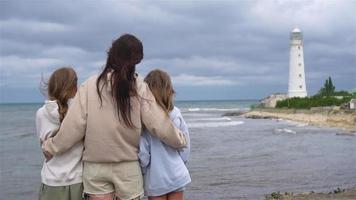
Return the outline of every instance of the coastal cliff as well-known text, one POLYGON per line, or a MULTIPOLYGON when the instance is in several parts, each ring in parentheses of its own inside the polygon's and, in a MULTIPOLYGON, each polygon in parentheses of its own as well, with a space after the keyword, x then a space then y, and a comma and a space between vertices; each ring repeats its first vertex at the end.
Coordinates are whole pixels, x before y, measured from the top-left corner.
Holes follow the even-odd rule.
POLYGON ((352 131, 356 131, 356 110, 338 110, 317 108, 308 110, 296 109, 269 109, 263 108, 265 109, 254 109, 241 115, 248 118, 275 118, 280 119, 278 118, 285 119, 305 123, 307 123, 311 125, 324 126, 334 127, 347 129, 352 131))

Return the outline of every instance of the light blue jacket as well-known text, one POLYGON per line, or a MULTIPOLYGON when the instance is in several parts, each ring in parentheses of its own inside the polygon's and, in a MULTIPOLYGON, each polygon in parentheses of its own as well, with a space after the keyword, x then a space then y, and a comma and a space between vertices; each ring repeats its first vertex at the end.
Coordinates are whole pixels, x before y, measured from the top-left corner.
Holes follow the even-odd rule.
POLYGON ((175 126, 183 132, 187 141, 187 147, 179 150, 170 147, 162 142, 157 138, 153 136, 146 131, 145 130, 140 139, 140 149, 139 156, 140 162, 144 176, 144 184, 145 194, 148 196, 160 196, 172 192, 185 186, 192 181, 187 168, 185 164, 188 160, 190 152, 190 142, 188 128, 178 108, 174 107, 170 114, 170 118, 175 126))

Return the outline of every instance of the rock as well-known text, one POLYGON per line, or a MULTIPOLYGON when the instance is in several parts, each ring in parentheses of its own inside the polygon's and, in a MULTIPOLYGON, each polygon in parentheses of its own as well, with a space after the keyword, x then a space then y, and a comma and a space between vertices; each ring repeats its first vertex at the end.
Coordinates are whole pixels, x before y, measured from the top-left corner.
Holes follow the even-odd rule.
POLYGON ((242 110, 241 111, 231 112, 226 113, 222 115, 223 117, 226 116, 240 116, 247 113, 248 112, 250 111, 242 110))
POLYGON ((246 118, 255 119, 273 119, 274 117, 267 116, 257 115, 245 115, 246 118))

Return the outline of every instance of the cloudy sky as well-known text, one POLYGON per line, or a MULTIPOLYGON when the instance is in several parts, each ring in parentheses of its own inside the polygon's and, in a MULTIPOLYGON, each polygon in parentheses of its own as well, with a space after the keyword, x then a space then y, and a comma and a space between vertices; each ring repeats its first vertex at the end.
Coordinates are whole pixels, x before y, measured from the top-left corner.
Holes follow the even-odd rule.
POLYGON ((39 102, 43 100, 38 90, 41 74, 48 76, 55 68, 68 65, 73 66, 78 73, 81 82, 100 71, 106 60, 106 49, 110 46, 112 41, 124 33, 132 33, 143 41, 145 57, 136 69, 142 75, 155 68, 162 68, 171 74, 177 93, 178 100, 220 99, 258 99, 275 92, 286 92, 288 87, 289 33, 296 25, 303 31, 307 89, 309 94, 314 94, 320 87, 328 76, 332 77, 337 89, 349 90, 356 87, 356 0, 292 1, 252 1, 97 1, 73 1, 62 0, 58 1, 36 0, 21 1, 17 0, 0 0, 0 102, 39 102))

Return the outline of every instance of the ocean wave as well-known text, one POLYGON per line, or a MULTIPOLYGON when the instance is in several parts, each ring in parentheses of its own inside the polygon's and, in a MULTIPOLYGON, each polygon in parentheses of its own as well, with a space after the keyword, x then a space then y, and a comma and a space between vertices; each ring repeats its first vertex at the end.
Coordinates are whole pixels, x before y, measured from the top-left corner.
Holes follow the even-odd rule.
POLYGON ((181 109, 184 111, 192 112, 207 111, 234 111, 247 110, 247 108, 189 108, 185 109, 181 109))
POLYGON ((184 112, 181 114, 185 117, 194 117, 194 118, 198 117, 202 118, 206 117, 210 117, 213 115, 206 113, 190 112, 184 112))
POLYGON ((193 112, 200 111, 200 108, 188 108, 188 111, 193 112))
POLYGON ((245 123, 242 121, 231 121, 229 122, 204 122, 188 123, 188 127, 191 128, 202 128, 200 127, 209 128, 223 127, 230 126, 235 126, 240 125, 245 123))
POLYGON ((285 133, 293 134, 296 134, 296 131, 290 129, 284 128, 280 128, 275 130, 278 132, 285 133))
POLYGON ((218 117, 220 118, 216 117, 213 117, 209 118, 200 118, 192 119, 188 120, 191 122, 200 121, 231 121, 231 118, 227 117, 218 117))
POLYGON ((356 136, 356 132, 352 133, 354 132, 344 132, 340 133, 336 133, 336 135, 341 136, 356 136))

